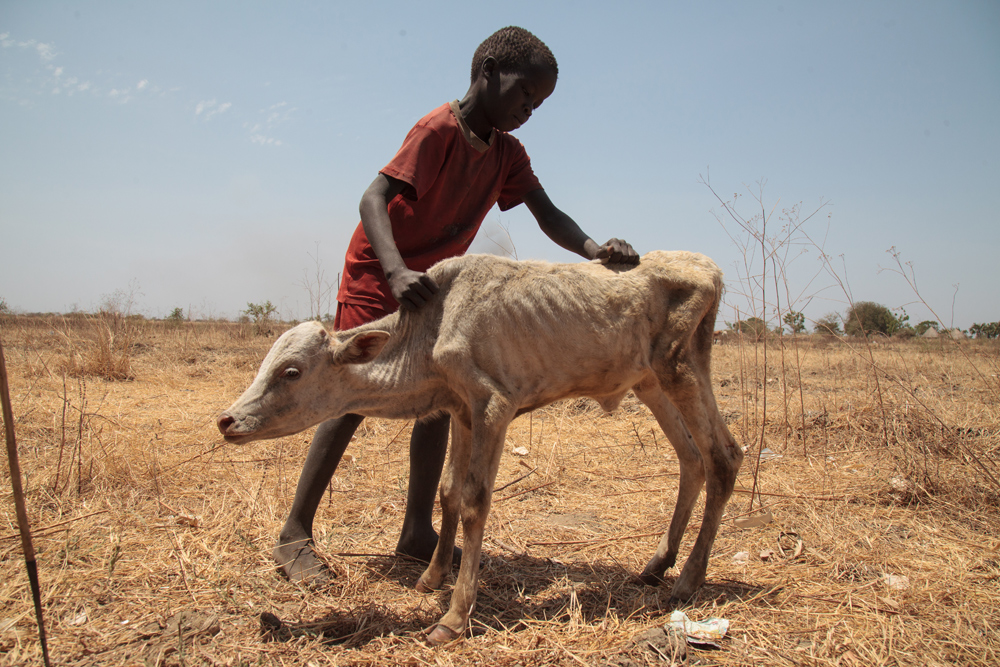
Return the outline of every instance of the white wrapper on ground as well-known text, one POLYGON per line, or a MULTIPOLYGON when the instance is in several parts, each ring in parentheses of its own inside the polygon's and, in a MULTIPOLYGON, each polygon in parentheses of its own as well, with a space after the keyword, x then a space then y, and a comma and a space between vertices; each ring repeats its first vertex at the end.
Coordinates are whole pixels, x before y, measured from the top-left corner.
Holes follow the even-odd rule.
POLYGON ((684 612, 674 610, 666 627, 684 633, 690 643, 713 643, 724 638, 729 628, 729 620, 713 617, 704 621, 698 622, 690 620, 684 612))

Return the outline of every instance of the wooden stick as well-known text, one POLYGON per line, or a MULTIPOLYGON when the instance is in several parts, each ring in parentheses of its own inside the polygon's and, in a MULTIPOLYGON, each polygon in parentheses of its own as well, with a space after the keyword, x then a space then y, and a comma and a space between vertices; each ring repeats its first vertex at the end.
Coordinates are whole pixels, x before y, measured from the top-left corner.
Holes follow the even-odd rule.
POLYGON ((8 377, 4 358, 2 340, 0 340, 0 401, 5 428, 7 450, 13 495, 29 582, 33 598, 44 665, 50 667, 44 623, 37 566, 26 509, 14 429, 13 413, 8 388, 8 377))
POLYGON ((512 481, 498 488, 494 489, 493 494, 497 493, 521 481, 529 476, 537 470, 537 466, 523 475, 512 481))
MULTIPOLYGON (((36 536, 43 536, 49 531, 65 525, 71 523, 97 515, 106 513, 112 511, 109 509, 104 509, 80 516, 75 517, 68 519, 37 529, 34 534, 36 536)), ((0 540, 5 540, 17 538, 19 533, 0 536, 0 540)))
POLYGON ((603 543, 650 537, 662 536, 663 532, 659 531, 654 533, 632 534, 623 536, 600 538, 585 540, 535 542, 528 542, 525 546, 555 546, 599 544, 603 543))
POLYGON ((553 484, 559 480, 552 480, 552 481, 524 490, 518 492, 507 496, 494 502, 499 503, 517 497, 524 494, 544 488, 553 484))

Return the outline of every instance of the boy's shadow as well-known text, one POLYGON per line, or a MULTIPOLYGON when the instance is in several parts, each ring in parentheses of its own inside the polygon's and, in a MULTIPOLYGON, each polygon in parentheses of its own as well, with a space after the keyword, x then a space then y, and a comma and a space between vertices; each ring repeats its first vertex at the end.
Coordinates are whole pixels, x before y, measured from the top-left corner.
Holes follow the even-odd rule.
MULTIPOLYGON (((652 620, 668 616, 677 605, 669 597, 671 579, 655 588, 638 583, 634 573, 611 561, 564 563, 551 559, 524 555, 494 555, 484 553, 475 612, 472 618, 472 634, 482 634, 491 629, 506 632, 517 632, 529 627, 528 621, 551 621, 592 623, 613 613, 617 616, 652 620)), ((358 648, 379 637, 419 633, 436 622, 448 609, 454 580, 452 576, 443 590, 428 595, 431 609, 428 613, 401 614, 381 605, 371 604, 343 611, 333 611, 312 621, 286 624, 267 612, 261 616, 261 631, 264 641, 285 641, 301 635, 323 636, 326 643, 358 648)), ((709 579, 686 606, 695 607, 766 598, 761 587, 734 581, 713 581, 709 579)), ((425 567, 424 563, 395 556, 378 556, 367 560, 366 565, 372 576, 396 581, 401 588, 412 589, 425 567)))

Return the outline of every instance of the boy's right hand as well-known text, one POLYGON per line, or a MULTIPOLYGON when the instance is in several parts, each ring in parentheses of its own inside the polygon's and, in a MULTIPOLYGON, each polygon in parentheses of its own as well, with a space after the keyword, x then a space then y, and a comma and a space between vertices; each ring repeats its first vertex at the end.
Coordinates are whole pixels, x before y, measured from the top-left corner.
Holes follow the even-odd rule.
POLYGON ((638 264, 640 260, 640 256, 629 243, 621 239, 613 238, 603 244, 593 258, 605 264, 638 264))
POLYGON ((386 277, 393 296, 403 309, 411 311, 418 309, 430 301, 433 296, 438 293, 438 284, 426 273, 411 270, 404 268, 386 277))

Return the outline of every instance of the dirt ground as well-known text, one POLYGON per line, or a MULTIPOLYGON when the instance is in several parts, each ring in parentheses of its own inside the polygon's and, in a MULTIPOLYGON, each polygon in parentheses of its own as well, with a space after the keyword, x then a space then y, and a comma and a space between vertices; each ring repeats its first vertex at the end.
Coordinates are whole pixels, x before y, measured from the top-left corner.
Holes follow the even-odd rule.
MULTIPOLYGON (((245 389, 274 338, 256 335, 245 325, 145 322, 109 325, 92 318, 9 319, 0 324, 53 663, 61 665, 763 665, 1000 665, 1000 416, 999 347, 977 341, 846 341, 813 337, 716 345, 713 371, 720 409, 748 454, 712 554, 706 585, 683 610, 693 621, 726 618, 730 628, 716 648, 694 648, 662 629, 671 615, 668 586, 646 588, 632 581, 654 550, 674 508, 677 458, 647 410, 631 397, 611 416, 587 401, 566 401, 518 418, 509 431, 486 535, 479 597, 466 638, 436 650, 421 642, 422 632, 446 610, 450 589, 424 596, 412 588, 423 566, 392 555, 404 511, 409 423, 370 419, 359 430, 316 516, 316 543, 338 577, 322 590, 294 584, 278 575, 269 553, 290 505, 311 433, 243 446, 226 445, 215 428, 215 417, 245 389), (99 378, 109 353, 128 380, 99 378)), ((40 648, 5 464, 0 507, 0 665, 41 664, 40 648)), ((680 557, 689 550, 701 518, 696 509, 680 557)))

